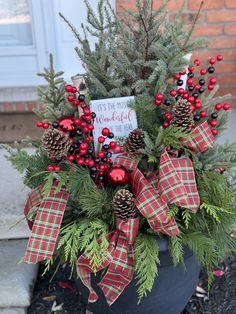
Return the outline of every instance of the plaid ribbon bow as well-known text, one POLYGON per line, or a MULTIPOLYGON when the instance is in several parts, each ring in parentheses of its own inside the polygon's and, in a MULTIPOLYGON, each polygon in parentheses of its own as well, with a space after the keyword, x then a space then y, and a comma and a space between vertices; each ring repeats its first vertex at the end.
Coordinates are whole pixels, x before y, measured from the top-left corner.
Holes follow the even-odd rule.
MULTIPOLYGON (((129 219, 116 219, 116 229, 105 237, 108 239, 109 244, 107 257, 100 267, 96 268, 96 272, 101 270, 108 266, 107 272, 98 285, 99 285, 102 290, 109 305, 112 305, 131 281, 134 273, 134 259, 133 244, 138 231, 139 223, 137 218, 129 219)), ((98 297, 91 284, 91 275, 94 271, 90 265, 90 261, 84 252, 77 260, 77 272, 82 282, 89 290, 89 296, 88 301, 91 303, 98 301, 98 297)))
POLYGON ((207 121, 205 121, 199 125, 190 133, 191 139, 181 139, 181 140, 185 146, 191 149, 197 153, 202 153, 204 152, 213 146, 214 141, 214 137, 212 133, 211 129, 207 121))
POLYGON ((35 207, 39 207, 38 208, 36 216, 34 223, 28 221, 30 228, 32 228, 30 237, 28 243, 25 258, 25 263, 36 263, 52 257, 55 247, 57 238, 69 195, 63 188, 55 194, 56 190, 57 183, 55 182, 52 186, 49 195, 43 198, 42 193, 42 185, 31 191, 31 192, 26 203, 24 211, 25 215, 28 215, 35 207))

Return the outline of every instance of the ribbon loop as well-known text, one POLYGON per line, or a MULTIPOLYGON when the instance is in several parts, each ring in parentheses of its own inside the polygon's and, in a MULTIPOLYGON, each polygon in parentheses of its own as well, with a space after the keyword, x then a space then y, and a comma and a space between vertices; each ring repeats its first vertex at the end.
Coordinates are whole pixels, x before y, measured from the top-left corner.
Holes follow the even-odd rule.
POLYGON ((36 216, 28 243, 25 258, 25 263, 36 263, 52 257, 55 247, 64 213, 69 195, 63 188, 58 192, 56 193, 57 184, 55 181, 51 188, 49 195, 43 198, 41 192, 41 187, 36 189, 31 192, 26 204, 24 212, 26 213, 32 210, 31 206, 39 206, 36 216))

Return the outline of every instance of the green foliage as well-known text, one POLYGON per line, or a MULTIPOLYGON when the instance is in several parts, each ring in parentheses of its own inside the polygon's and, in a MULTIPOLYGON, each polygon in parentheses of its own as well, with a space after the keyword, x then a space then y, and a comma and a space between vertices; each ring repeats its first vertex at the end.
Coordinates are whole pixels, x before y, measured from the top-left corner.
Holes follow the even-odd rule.
POLYGON ((182 236, 180 235, 176 236, 173 236, 168 238, 168 244, 169 252, 172 258, 174 266, 175 265, 180 264, 184 265, 184 260, 183 253, 184 253, 182 236))
POLYGON ((166 146, 171 147, 178 150, 181 149, 182 149, 186 152, 188 151, 181 141, 180 142, 180 138, 184 138, 188 139, 190 136, 188 132, 176 127, 171 126, 163 130, 163 134, 162 143, 166 148, 166 146))
POLYGON ((38 94, 40 102, 45 105, 42 108, 41 104, 37 109, 34 110, 36 114, 43 120, 41 121, 52 122, 56 121, 61 117, 74 114, 76 110, 74 107, 67 103, 65 95, 65 91, 64 89, 66 84, 61 76, 65 73, 61 71, 59 72, 55 72, 53 61, 53 57, 50 53, 49 59, 50 63, 48 69, 44 67, 44 72, 37 74, 44 78, 47 83, 47 86, 41 86, 38 90, 38 94))
POLYGON ((189 226, 191 219, 192 215, 190 211, 187 209, 183 209, 182 212, 182 217, 185 228, 188 229, 189 227, 189 226))
POLYGON ((139 302, 141 301, 142 297, 146 296, 147 292, 151 291, 154 281, 158 273, 158 265, 160 262, 158 256, 158 246, 156 237, 150 236, 152 235, 142 234, 140 231, 135 241, 135 248, 134 252, 135 256, 135 269, 138 286, 137 293, 138 291, 139 302))
POLYGON ((73 25, 60 13, 60 15, 71 29, 78 41, 78 45, 76 51, 84 66, 87 74, 87 83, 92 100, 93 99, 144 94, 152 95, 158 91, 167 93, 172 87, 172 83, 166 83, 175 73, 179 71, 189 63, 184 57, 188 53, 197 49, 202 42, 198 40, 191 40, 191 36, 196 20, 193 23, 193 27, 186 31, 180 14, 176 17, 175 21, 171 24, 166 17, 166 6, 170 0, 166 0, 157 10, 154 10, 152 0, 148 0, 141 4, 141 0, 137 0, 137 13, 127 12, 121 18, 117 16, 111 7, 108 0, 99 0, 98 4, 97 15, 87 0, 85 2, 87 9, 87 25, 82 25, 83 35, 82 37, 73 25), (94 37, 96 42, 94 49, 89 45, 88 36, 94 37))
POLYGON ((101 220, 97 219, 82 219, 84 220, 74 221, 69 224, 64 226, 60 231, 60 240, 58 246, 58 250, 62 252, 64 261, 69 261, 72 270, 78 257, 78 252, 84 252, 90 260, 92 268, 96 271, 97 267, 99 267, 104 261, 108 255, 107 249, 109 244, 106 238, 106 236, 109 230, 108 225, 101 220))

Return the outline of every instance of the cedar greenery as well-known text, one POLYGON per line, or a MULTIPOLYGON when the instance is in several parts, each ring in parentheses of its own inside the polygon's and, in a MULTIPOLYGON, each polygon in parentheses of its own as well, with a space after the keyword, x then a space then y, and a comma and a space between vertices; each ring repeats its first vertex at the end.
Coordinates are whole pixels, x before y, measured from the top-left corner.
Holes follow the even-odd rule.
MULTIPOLYGON (((184 264, 184 250, 186 246, 192 250, 203 268, 207 268, 210 284, 213 278, 212 271, 226 254, 236 250, 236 242, 230 235, 236 220, 236 203, 235 199, 236 183, 236 144, 228 143, 221 145, 217 144, 202 155, 195 154, 185 148, 179 138, 189 138, 189 133, 173 126, 163 130, 163 109, 153 106, 153 96, 157 91, 168 95, 173 85, 172 75, 178 72, 189 63, 183 56, 197 49, 202 42, 192 40, 191 36, 196 20, 189 31, 185 31, 180 11, 172 25, 168 20, 165 11, 168 0, 155 11, 152 0, 147 0, 144 5, 138 0, 136 13, 129 12, 120 20, 115 14, 108 0, 99 0, 97 15, 93 10, 86 0, 88 25, 82 25, 84 37, 80 35, 72 24, 61 14, 61 16, 69 26, 78 40, 76 51, 85 68, 87 85, 92 99, 96 99, 117 96, 136 95, 135 100, 129 104, 137 113, 138 127, 145 131, 145 148, 139 150, 139 169, 145 171, 158 171, 160 153, 166 145, 187 155, 192 159, 201 203, 199 211, 194 214, 185 209, 172 204, 169 205, 169 217, 174 217, 181 232, 177 237, 168 237, 169 249, 174 265, 184 264), (88 39, 89 34, 96 38, 95 50, 90 45, 88 39), (217 167, 227 170, 222 174, 216 171, 217 167)), ((47 195, 54 179, 59 180, 59 187, 65 187, 70 196, 62 223, 56 258, 60 258, 61 263, 69 262, 73 270, 79 252, 84 251, 90 256, 94 269, 101 264, 107 253, 108 244, 105 235, 114 228, 114 215, 112 207, 112 200, 118 188, 95 187, 87 168, 69 164, 64 161, 60 163, 61 169, 60 173, 49 173, 46 169, 49 164, 55 164, 39 146, 39 142, 28 139, 24 142, 37 147, 34 155, 19 147, 15 150, 5 146, 10 156, 8 158, 16 169, 23 173, 25 184, 31 188, 35 188, 43 183, 43 194, 47 195), (101 238, 101 244, 96 242, 101 238)), ((145 218, 139 215, 140 230, 135 242, 135 269, 138 286, 139 300, 151 290, 154 280, 158 273, 159 258, 156 238, 161 235, 150 230, 145 218)), ((35 112, 43 121, 52 122, 66 115, 78 115, 74 108, 66 101, 64 89, 65 83, 62 77, 63 72, 56 72, 53 65, 53 59, 51 55, 49 68, 39 75, 46 79, 47 85, 39 89, 40 100, 44 105, 38 108, 35 112)), ((204 109, 211 113, 215 103, 225 101, 229 95, 215 97, 216 88, 207 95, 203 94, 201 99, 204 109)), ((220 131, 224 130, 227 114, 218 119, 220 131)), ((54 260, 46 261, 46 270, 50 267, 54 260)), ((129 185, 121 188, 130 189, 129 185)))

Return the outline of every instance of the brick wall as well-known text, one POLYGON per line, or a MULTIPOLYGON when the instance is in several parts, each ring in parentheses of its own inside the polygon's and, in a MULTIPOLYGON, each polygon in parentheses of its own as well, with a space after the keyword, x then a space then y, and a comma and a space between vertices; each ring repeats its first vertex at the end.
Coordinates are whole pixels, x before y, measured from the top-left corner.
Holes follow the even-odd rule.
MULTIPOLYGON (((221 87, 219 93, 221 94, 231 93, 232 95, 231 103, 236 107, 236 0, 204 0, 204 4, 202 8, 201 14, 194 32, 194 36, 204 38, 209 41, 208 49, 204 49, 193 54, 193 60, 197 55, 199 59, 205 60, 210 56, 215 56, 221 53, 224 57, 224 62, 217 64, 217 76, 221 87)), ((184 14, 184 20, 186 24, 189 24, 193 19, 200 6, 201 0, 188 0, 185 5, 184 14)), ((135 0, 117 0, 117 12, 121 15, 125 9, 131 10, 135 10, 135 0)), ((167 6, 170 18, 173 18, 178 11, 184 0, 172 0, 167 6)), ((164 0, 154 0, 154 7, 157 8, 164 0)))

